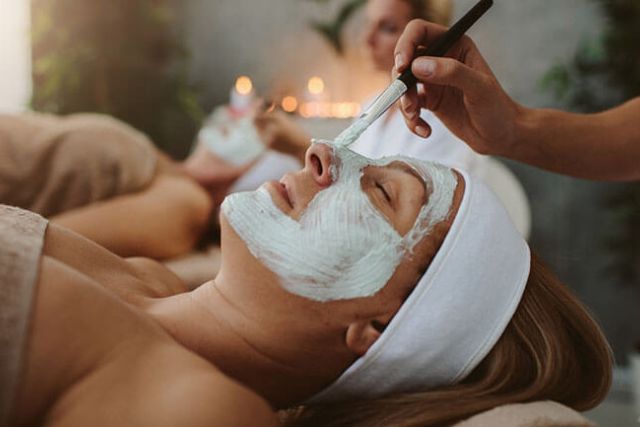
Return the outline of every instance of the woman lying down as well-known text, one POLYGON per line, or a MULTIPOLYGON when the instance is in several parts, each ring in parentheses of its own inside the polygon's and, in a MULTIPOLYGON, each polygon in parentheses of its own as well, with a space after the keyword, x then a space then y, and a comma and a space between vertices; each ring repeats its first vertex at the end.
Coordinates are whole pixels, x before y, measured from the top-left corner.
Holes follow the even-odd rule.
POLYGON ((316 142, 307 152, 304 168, 254 192, 229 195, 222 206, 222 266, 219 276, 190 292, 164 267, 146 259, 126 260, 75 234, 47 223, 35 214, 5 206, 1 208, 1 289, 0 416, 11 425, 90 426, 270 426, 282 423, 275 411, 288 408, 286 425, 325 426, 416 426, 447 425, 507 403, 552 400, 580 411, 594 406, 604 398, 610 383, 611 357, 605 337, 582 305, 530 252, 494 196, 479 182, 458 171, 404 157, 373 161, 338 147, 316 142))

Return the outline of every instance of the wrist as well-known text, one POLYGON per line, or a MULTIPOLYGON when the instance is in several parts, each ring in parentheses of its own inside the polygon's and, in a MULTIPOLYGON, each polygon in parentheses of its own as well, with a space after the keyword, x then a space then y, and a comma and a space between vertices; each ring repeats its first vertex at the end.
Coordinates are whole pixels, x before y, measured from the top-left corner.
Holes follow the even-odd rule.
POLYGON ((308 139, 303 139, 305 140, 301 140, 301 144, 298 145, 296 151, 293 155, 304 165, 305 162, 306 152, 309 147, 310 144, 308 139))
POLYGON ((310 145, 310 138, 305 133, 301 132, 300 133, 292 136, 292 140, 290 146, 290 150, 289 154, 298 159, 303 165, 305 160, 306 152, 310 145))
POLYGON ((525 107, 518 104, 514 129, 509 146, 509 153, 503 154, 504 156, 521 162, 528 163, 534 158, 539 149, 539 141, 544 120, 544 110, 525 107))

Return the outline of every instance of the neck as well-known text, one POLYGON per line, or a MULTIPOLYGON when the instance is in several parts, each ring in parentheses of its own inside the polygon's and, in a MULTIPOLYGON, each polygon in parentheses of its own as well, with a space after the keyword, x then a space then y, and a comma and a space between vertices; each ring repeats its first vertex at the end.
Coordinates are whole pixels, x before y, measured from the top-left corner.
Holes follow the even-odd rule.
POLYGON ((326 363, 326 359, 317 356, 328 355, 326 349, 338 348, 339 334, 327 333, 323 336, 309 331, 297 331, 291 327, 291 314, 288 318, 289 322, 274 322, 254 316, 252 312, 247 313, 234 303, 231 292, 225 292, 225 287, 217 285, 215 281, 210 281, 191 292, 157 300, 150 306, 148 312, 158 323, 182 345, 206 359, 227 375, 255 391, 269 401, 274 407, 283 408, 296 404, 315 394, 334 379, 338 372, 351 362, 347 357, 333 357, 335 363, 326 363))

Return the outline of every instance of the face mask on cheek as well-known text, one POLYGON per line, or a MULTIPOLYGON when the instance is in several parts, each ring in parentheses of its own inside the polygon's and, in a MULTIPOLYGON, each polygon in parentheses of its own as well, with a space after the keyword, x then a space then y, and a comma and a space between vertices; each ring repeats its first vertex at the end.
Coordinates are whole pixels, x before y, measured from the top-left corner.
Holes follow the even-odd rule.
MULTIPOLYGON (((388 282, 405 254, 429 231, 431 223, 439 222, 446 216, 453 194, 452 189, 436 199, 444 208, 425 210, 434 198, 432 193, 429 203, 422 207, 413 229, 403 237, 396 231, 371 202, 361 187, 361 177, 366 166, 387 164, 400 158, 373 161, 344 148, 334 146, 334 161, 332 165, 333 183, 314 197, 298 221, 284 214, 274 203, 269 193, 262 187, 254 192, 236 193, 227 197, 222 206, 223 213, 236 232, 243 240, 252 254, 279 277, 282 286, 290 292, 317 301, 337 300, 372 296, 388 282)), ((448 171, 455 187, 455 178, 450 170, 434 165, 444 177, 448 171)), ((412 164, 422 177, 425 173, 412 164)))

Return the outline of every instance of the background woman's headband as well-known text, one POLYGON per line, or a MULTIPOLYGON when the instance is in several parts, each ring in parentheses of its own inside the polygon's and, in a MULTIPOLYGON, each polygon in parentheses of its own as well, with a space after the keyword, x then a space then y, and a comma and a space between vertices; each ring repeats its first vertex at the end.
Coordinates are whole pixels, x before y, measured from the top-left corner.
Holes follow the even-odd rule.
POLYGON ((461 172, 466 184, 462 201, 450 230, 428 269, 384 332, 369 350, 343 373, 336 381, 309 401, 315 403, 357 398, 373 398, 400 392, 422 391, 458 382, 467 376, 491 350, 505 329, 518 305, 529 275, 530 253, 528 245, 516 229, 497 197, 480 181, 461 172))

